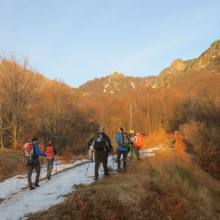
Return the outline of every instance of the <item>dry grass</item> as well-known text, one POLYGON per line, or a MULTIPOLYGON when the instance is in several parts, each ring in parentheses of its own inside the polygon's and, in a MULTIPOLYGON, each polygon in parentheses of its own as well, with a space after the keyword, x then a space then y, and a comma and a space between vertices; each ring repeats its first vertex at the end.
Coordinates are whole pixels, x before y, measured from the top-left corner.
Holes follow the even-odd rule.
POLYGON ((5 150, 0 150, 0 181, 2 181, 7 178, 11 177, 15 175, 24 173, 26 169, 26 168, 23 155, 21 151, 17 151, 8 149, 3 149, 5 150))
POLYGON ((89 219, 108 220, 124 219, 131 220, 139 219, 160 220, 172 219, 177 220, 204 219, 209 220, 220 219, 220 214, 218 204, 220 196, 220 184, 190 162, 190 158, 185 155, 180 158, 171 150, 167 150, 160 153, 155 157, 141 161, 132 162, 129 166, 127 173, 122 173, 113 175, 109 178, 101 180, 91 185, 80 188, 66 200, 63 204, 55 206, 47 211, 33 215, 29 219, 33 220, 38 219, 45 220, 52 219, 56 220, 61 219, 76 219, 85 220, 89 219))
POLYGON ((65 163, 69 163, 73 161, 80 160, 81 160, 86 157, 82 155, 76 155, 72 154, 72 152, 65 150, 67 151, 63 151, 62 154, 58 156, 57 154, 56 158, 57 160, 61 160, 65 163))
MULTIPOLYGON (((22 150, 21 150, 3 149, 5 150, 0 149, 0 181, 2 181, 10 177, 20 174, 24 174, 26 171, 26 163, 23 154, 22 150)), ((80 156, 72 155, 72 153, 66 152, 60 156, 56 156, 57 161, 58 160, 62 160, 65 163, 69 163, 70 161, 74 161, 83 159, 82 156, 80 156)), ((44 158, 40 158, 42 164, 46 163, 44 158)))

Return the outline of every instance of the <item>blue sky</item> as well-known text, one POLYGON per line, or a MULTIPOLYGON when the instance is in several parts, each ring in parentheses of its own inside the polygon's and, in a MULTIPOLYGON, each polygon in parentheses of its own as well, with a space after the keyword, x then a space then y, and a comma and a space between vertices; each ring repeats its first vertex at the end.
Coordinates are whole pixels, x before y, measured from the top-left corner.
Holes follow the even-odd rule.
POLYGON ((4 0, 0 0, 0 53, 9 56, 14 55, 19 61, 27 57, 33 69, 40 72, 51 79, 61 79, 72 86, 77 87, 88 80, 118 71, 130 75, 141 76, 156 75, 176 58, 188 59, 196 57, 202 52, 209 47, 212 42, 220 38, 220 0, 121 0, 4 0))

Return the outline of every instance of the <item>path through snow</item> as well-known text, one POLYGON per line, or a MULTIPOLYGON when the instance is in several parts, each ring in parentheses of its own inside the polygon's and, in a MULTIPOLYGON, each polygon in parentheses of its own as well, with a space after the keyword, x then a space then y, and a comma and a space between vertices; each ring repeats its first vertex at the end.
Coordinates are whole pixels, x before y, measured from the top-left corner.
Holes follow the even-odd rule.
MULTIPOLYGON (((42 179, 40 183, 40 187, 32 191, 26 188, 27 184, 27 180, 25 176, 16 176, 8 179, 0 183, 0 202, 0 218, 2 220, 16 220, 24 218, 28 214, 36 212, 45 210, 54 205, 62 202, 67 194, 75 190, 74 184, 75 185, 83 184, 87 185, 91 184, 94 180, 93 181, 94 169, 94 163, 91 162, 86 176, 85 173, 88 166, 88 161, 84 160, 82 161, 78 161, 74 163, 64 165, 63 163, 58 164, 57 169, 59 171, 67 169, 67 170, 57 174, 58 175, 54 175, 50 181, 43 179, 46 175, 46 170, 47 169, 43 168, 42 173, 42 179)), ((148 149, 141 152, 142 156, 154 156, 153 150, 158 150, 155 148, 153 149, 148 149)), ((109 161, 108 165, 112 168, 116 168, 116 165, 114 161, 115 155, 109 157, 109 161)), ((98 172, 103 175, 102 169, 98 172)), ((56 169, 53 170, 56 172, 56 169)))

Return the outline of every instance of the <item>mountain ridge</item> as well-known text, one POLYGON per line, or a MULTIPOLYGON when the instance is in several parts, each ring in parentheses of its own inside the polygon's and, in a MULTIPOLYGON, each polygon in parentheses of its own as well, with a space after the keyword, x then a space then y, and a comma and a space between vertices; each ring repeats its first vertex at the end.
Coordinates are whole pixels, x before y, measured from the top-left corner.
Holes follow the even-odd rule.
POLYGON ((115 94, 128 92, 134 90, 138 88, 151 88, 158 89, 164 87, 169 87, 173 80, 179 76, 187 72, 199 71, 202 70, 207 69, 211 72, 213 72, 220 69, 220 40, 218 40, 209 45, 211 46, 196 58, 185 60, 178 58, 172 61, 171 65, 161 71, 158 75, 152 76, 140 77, 128 76, 122 73, 118 72, 114 72, 111 74, 104 77, 98 78, 93 79, 88 81, 80 86, 79 89, 84 95, 91 95, 99 93, 104 93, 115 94))

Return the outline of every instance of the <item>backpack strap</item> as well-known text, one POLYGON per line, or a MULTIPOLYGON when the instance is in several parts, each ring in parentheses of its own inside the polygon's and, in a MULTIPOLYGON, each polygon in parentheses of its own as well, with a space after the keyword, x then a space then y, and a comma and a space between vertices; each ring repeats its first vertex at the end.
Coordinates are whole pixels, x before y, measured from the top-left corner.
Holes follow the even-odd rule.
POLYGON ((124 136, 124 132, 122 130, 121 134, 122 138, 122 143, 125 144, 124 136))

